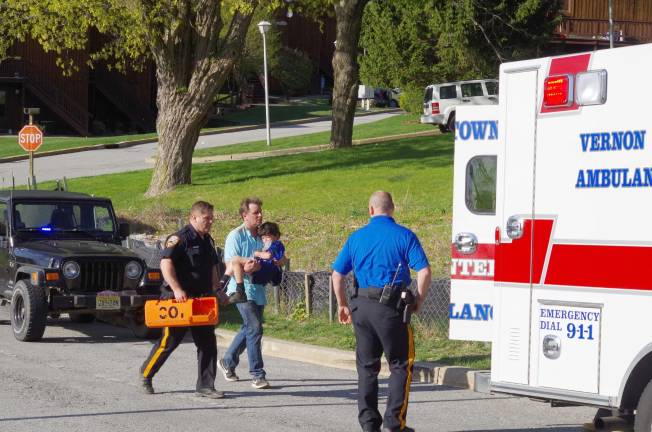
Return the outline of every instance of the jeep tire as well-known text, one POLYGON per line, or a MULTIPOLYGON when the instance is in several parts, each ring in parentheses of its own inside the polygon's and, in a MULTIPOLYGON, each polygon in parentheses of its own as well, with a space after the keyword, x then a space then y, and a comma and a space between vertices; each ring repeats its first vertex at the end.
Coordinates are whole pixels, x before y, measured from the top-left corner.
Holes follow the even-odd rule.
POLYGON ((639 432, 643 431, 647 432, 651 430, 652 424, 652 381, 650 381, 643 391, 638 402, 634 423, 634 431, 639 432))
POLYGON ((128 326, 131 330, 135 337, 141 339, 158 339, 162 332, 162 328, 151 328, 147 327, 145 323, 143 314, 139 314, 138 316, 129 318, 128 322, 128 326))
POLYGON ((76 323, 90 323, 94 321, 95 319, 95 315, 91 313, 90 313, 69 312, 69 317, 71 322, 76 323))
POLYGON ((455 133, 455 112, 453 111, 449 116, 449 118, 447 124, 447 128, 450 132, 455 133))
POLYGON ((20 341, 36 341, 41 339, 45 330, 47 315, 47 306, 44 291, 39 287, 35 287, 24 280, 18 280, 15 285, 12 297, 10 316, 11 314, 11 325, 13 333, 16 339, 20 341))

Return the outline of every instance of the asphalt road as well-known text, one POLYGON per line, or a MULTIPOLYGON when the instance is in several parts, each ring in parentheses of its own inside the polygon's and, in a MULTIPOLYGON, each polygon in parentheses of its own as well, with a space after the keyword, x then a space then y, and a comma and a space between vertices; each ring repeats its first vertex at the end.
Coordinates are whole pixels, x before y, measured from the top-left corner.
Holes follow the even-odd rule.
MULTIPOLYGON (((156 154, 156 143, 149 143, 128 148, 116 149, 107 149, 52 156, 34 159, 35 174, 38 182, 58 179, 82 177, 121 172, 134 171, 153 167, 145 161, 156 154)), ((265 128, 255 130, 200 136, 196 149, 222 146, 266 139, 265 128)), ((271 131, 272 141, 277 138, 327 131, 331 128, 331 121, 323 121, 294 125, 272 127, 271 131)), ((27 184, 28 168, 28 161, 20 161, 0 164, 0 187, 10 187, 12 172, 17 186, 27 184)), ((384 113, 355 118, 355 124, 362 124, 380 120, 398 114, 394 113, 384 113)))
MULTIPOLYGON (((64 318, 50 321, 43 340, 37 343, 20 343, 13 338, 8 322, 8 307, 1 307, 0 315, 0 431, 27 431, 98 431, 211 431, 265 432, 286 431, 357 431, 356 376, 354 372, 265 357, 266 369, 273 388, 268 390, 254 390, 247 379, 246 354, 238 371, 242 381, 227 384, 219 375, 215 386, 227 392, 228 398, 221 400, 200 399, 193 395, 196 370, 195 347, 188 339, 176 350, 154 380, 156 395, 142 395, 137 385, 137 369, 148 353, 152 343, 134 339, 128 330, 103 324, 73 324, 64 318)), ((594 410, 589 408, 551 408, 545 404, 521 398, 477 394, 469 391, 425 384, 413 384, 407 422, 419 431, 498 431, 569 432, 582 430, 578 426, 592 418, 594 410)), ((382 381, 380 393, 384 395, 385 386, 382 381)), ((384 396, 380 404, 384 410, 384 396)))

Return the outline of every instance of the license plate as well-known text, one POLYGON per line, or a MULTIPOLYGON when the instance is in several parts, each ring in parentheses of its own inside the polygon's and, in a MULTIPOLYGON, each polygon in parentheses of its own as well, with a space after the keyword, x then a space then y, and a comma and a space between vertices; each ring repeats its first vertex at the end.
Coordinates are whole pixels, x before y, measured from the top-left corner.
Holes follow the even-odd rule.
POLYGON ((120 310, 120 296, 116 295, 98 295, 96 298, 96 310, 120 310))

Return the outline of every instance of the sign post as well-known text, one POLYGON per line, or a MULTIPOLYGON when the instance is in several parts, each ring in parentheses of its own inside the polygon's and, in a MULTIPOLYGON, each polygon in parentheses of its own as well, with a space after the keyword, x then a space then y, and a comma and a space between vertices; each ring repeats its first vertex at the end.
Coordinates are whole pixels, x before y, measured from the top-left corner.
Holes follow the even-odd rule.
POLYGON ((41 130, 37 126, 33 125, 33 117, 31 113, 29 116, 29 125, 24 126, 19 132, 18 137, 19 144, 23 149, 29 153, 29 180, 30 186, 36 189, 36 180, 34 174, 33 153, 41 146, 43 135, 41 130))

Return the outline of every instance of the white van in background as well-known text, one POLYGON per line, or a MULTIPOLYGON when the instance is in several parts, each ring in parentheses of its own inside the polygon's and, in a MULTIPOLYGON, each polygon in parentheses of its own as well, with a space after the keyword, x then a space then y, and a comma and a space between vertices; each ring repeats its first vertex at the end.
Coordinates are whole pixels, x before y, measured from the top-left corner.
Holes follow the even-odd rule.
POLYGON ((423 106, 423 114, 421 117, 421 123, 428 123, 439 126, 441 132, 454 131, 455 127, 455 111, 457 106, 462 105, 494 105, 498 103, 498 80, 487 79, 485 80, 474 80, 454 82, 431 85, 426 87, 423 106))

